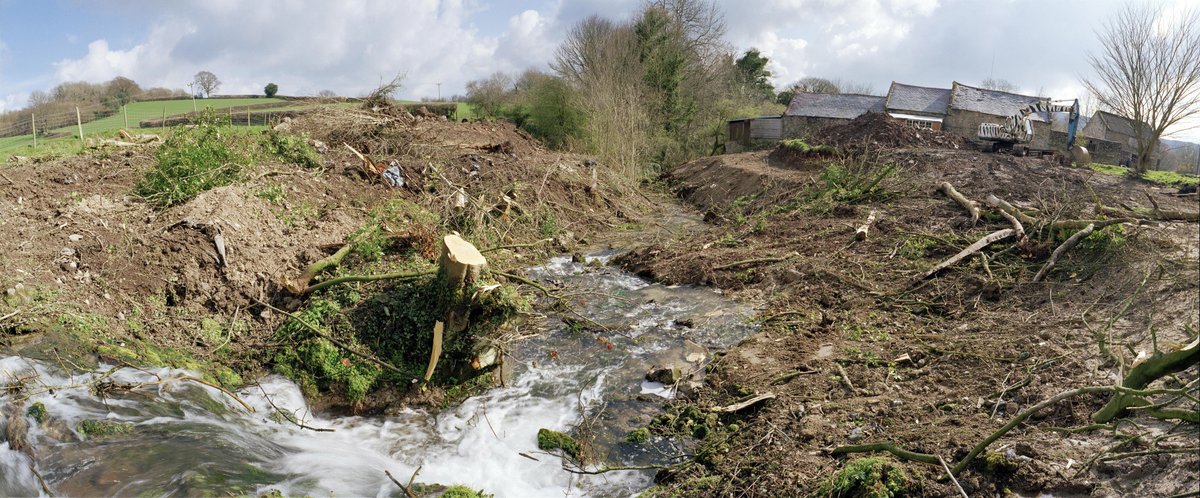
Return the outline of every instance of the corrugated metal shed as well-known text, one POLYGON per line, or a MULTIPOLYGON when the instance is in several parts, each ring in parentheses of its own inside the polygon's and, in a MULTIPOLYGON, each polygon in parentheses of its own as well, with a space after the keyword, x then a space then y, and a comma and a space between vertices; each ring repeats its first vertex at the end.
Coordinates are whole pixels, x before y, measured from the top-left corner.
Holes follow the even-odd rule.
POLYGON ((780 116, 766 116, 750 119, 750 140, 779 140, 782 136, 782 120, 780 116))
POLYGON ((797 92, 784 115, 789 116, 853 119, 868 112, 881 112, 884 107, 885 97, 850 94, 826 94, 797 92))

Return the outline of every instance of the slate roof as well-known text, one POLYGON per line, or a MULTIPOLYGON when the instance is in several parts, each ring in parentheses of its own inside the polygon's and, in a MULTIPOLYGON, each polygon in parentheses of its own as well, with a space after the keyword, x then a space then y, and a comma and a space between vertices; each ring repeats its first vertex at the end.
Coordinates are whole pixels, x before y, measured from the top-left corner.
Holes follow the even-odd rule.
POLYGON ((828 94, 797 92, 793 98, 784 115, 793 116, 852 119, 868 112, 882 112, 885 97, 850 94, 828 94))
POLYGON ((934 115, 939 116, 944 116, 949 105, 951 90, 949 89, 922 87, 892 82, 885 103, 885 108, 889 111, 934 115))
POLYGON ((1104 111, 1097 111, 1092 118, 1099 119, 1106 129, 1109 131, 1129 137, 1136 137, 1133 125, 1133 120, 1104 111))
MULTIPOLYGON (((955 81, 952 85, 949 108, 977 112, 994 116, 1007 117, 1012 116, 1025 107, 1048 99, 999 91, 983 89, 964 85, 955 81)), ((1038 113, 1030 117, 1031 120, 1046 122, 1050 121, 1045 113, 1038 113)))

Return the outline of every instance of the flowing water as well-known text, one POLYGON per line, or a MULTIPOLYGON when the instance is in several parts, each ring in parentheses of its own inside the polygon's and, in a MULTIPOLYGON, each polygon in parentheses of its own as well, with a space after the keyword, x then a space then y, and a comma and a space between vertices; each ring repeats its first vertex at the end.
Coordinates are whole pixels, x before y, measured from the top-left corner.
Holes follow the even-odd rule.
MULTIPOLYGON (((27 406, 41 401, 49 416, 40 426, 27 416, 32 457, 0 442, 0 496, 44 496, 39 476, 57 496, 163 496, 253 494, 277 490, 288 496, 404 496, 383 471, 406 483, 419 466, 415 483, 461 484, 503 497, 629 496, 651 486, 651 471, 621 471, 586 477, 565 471, 561 457, 538 451, 535 439, 539 427, 567 431, 584 421, 590 422, 598 450, 613 465, 656 463, 682 451, 677 441, 655 439, 645 446, 621 442, 625 432, 646 424, 668 392, 642 379, 648 369, 661 364, 702 372, 712 350, 730 345, 751 333, 750 310, 708 289, 660 286, 610 268, 590 269, 560 257, 529 272, 536 280, 563 285, 563 293, 584 292, 573 297, 578 314, 605 325, 608 331, 582 331, 553 314, 542 321, 548 329, 510 345, 504 384, 441 412, 413 409, 385 417, 329 417, 310 414, 296 384, 274 375, 236 393, 254 412, 218 390, 184 378, 189 372, 167 369, 144 371, 102 365, 93 372, 18 356, 0 357, 0 386, 22 378, 27 406), (98 419, 116 422, 126 429, 105 437, 81 437, 78 423, 98 419), (90 391, 105 382, 146 385, 128 392, 110 392, 102 398, 90 391), (310 431, 280 418, 278 410, 293 414, 308 426, 333 432, 310 431)), ((15 411, 13 395, 0 396, 0 412, 20 418, 26 410, 15 411)))

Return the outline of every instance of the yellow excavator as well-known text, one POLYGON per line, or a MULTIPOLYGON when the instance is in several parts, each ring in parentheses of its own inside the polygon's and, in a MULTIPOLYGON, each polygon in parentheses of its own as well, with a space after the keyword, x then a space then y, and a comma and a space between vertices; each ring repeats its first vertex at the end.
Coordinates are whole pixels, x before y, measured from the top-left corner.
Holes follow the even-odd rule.
POLYGON ((1080 112, 1079 101, 1076 99, 1072 101, 1040 101, 1022 109, 1007 119, 1003 124, 989 123, 980 124, 977 137, 990 143, 984 150, 990 152, 1008 152, 1021 156, 1032 154, 1045 155, 1056 155, 1064 162, 1085 165, 1091 163, 1091 157, 1086 148, 1075 144, 1080 112), (1069 113, 1066 151, 1032 149, 1025 145, 1033 140, 1034 130, 1030 116, 1036 113, 1056 113, 1059 112, 1069 113))

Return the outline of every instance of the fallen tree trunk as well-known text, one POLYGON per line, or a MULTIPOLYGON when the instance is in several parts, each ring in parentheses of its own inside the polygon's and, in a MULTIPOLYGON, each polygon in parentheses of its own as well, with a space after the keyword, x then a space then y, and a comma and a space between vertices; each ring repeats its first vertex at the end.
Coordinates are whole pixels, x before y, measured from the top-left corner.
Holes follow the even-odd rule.
POLYGON ((1095 210, 1097 214, 1102 214, 1108 216, 1126 218, 1132 217, 1138 219, 1160 221, 1175 221, 1200 222, 1200 211, 1173 211, 1169 210, 1137 208, 1130 210, 1124 210, 1107 206, 1097 205, 1095 210))
POLYGON ((857 228, 855 235, 855 240, 862 241, 867 238, 870 227, 874 222, 876 218, 876 210, 871 210, 864 224, 857 228))
MULTIPOLYGON (((1200 337, 1189 344, 1170 352, 1158 352, 1134 364, 1125 376, 1120 385, 1124 388, 1136 390, 1140 390, 1164 376, 1184 370, 1196 364, 1200 359, 1200 337)), ((1129 407, 1144 406, 1149 404, 1143 397, 1125 392, 1116 392, 1106 405, 1092 415, 1093 423, 1106 423, 1123 415, 1129 407)))
POLYGON ((980 210, 979 203, 969 199, 959 192, 948 182, 941 183, 941 191, 968 211, 971 216, 972 225, 977 223, 981 215, 980 210))
POLYGON ((1091 234, 1095 229, 1095 224, 1090 224, 1083 229, 1069 237, 1065 242, 1055 249, 1047 261, 1034 277, 1033 282, 1040 282, 1056 264, 1058 259, 1064 254, 1070 250, 1082 240, 1091 234))
POLYGON ((1015 233, 1015 229, 1007 228, 988 234, 974 243, 953 256, 940 263, 915 279, 914 283, 927 279, 949 267, 954 265, 971 256, 979 252, 984 248, 994 242, 1010 237, 1015 233))
POLYGON ((1037 220, 1025 213, 1006 201, 997 197, 993 194, 989 194, 984 202, 990 207, 1017 219, 1023 223, 1034 224, 1037 220))

